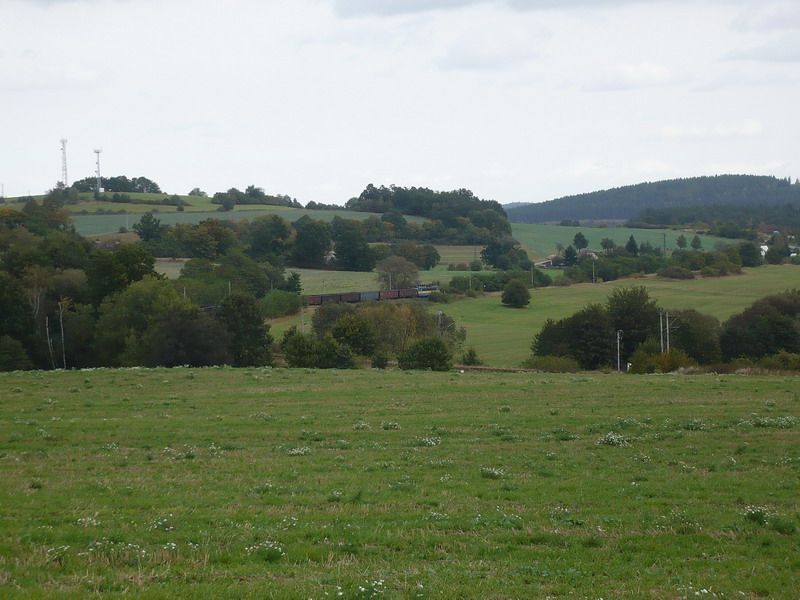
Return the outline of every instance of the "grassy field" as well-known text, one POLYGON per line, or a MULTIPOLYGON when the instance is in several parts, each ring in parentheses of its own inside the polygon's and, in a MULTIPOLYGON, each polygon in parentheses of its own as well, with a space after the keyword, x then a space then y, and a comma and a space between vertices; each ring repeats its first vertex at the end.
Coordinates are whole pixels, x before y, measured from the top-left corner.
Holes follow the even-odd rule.
MULTIPOLYGON (((689 242, 695 234, 667 229, 635 229, 623 227, 564 227, 556 225, 548 225, 512 223, 512 234, 528 252, 531 258, 541 258, 555 253, 557 244, 561 244, 565 247, 571 244, 576 233, 581 231, 589 242, 589 249, 601 250, 600 242, 604 238, 609 238, 622 247, 632 234, 638 243, 648 242, 655 247, 662 247, 665 235, 667 250, 677 249, 676 239, 683 233, 689 242)), ((706 235, 701 235, 704 249, 713 249, 717 242, 731 244, 732 240, 706 235)))
MULTIPOLYGON (((337 216, 347 219, 364 220, 371 216, 381 216, 371 213, 342 210, 310 210, 288 207, 243 205, 230 212, 219 212, 215 210, 175 212, 171 207, 158 207, 157 217, 163 224, 172 225, 179 223, 197 223, 208 218, 237 221, 246 219, 251 220, 259 216, 274 214, 290 222, 292 222, 306 215, 316 220, 330 221, 337 216)), ((125 209, 134 214, 114 214, 110 215, 86 214, 73 214, 72 217, 76 230, 83 235, 98 235, 116 232, 121 227, 131 228, 139 219, 142 213, 151 211, 155 207, 135 204, 142 210, 125 209)), ((119 210, 130 205, 114 204, 109 210, 119 210)), ((425 220, 419 217, 406 217, 410 221, 425 220)))
POLYGON ((90 596, 160 598, 602 598, 793 598, 800 587, 798 487, 800 483, 800 402, 797 378, 502 374, 244 369, 131 370, 0 374, 0 466, 0 584, 3 598, 84 598, 90 596))
MULTIPOLYGON (((530 355, 530 345, 534 337, 547 319, 559 319, 570 315, 590 303, 604 302, 615 288, 636 285, 644 285, 661 306, 667 309, 693 308, 723 320, 742 310, 761 297, 792 288, 800 288, 800 266, 782 265, 745 269, 744 275, 683 281, 668 280, 651 277, 640 279, 625 279, 607 283, 574 285, 569 287, 554 287, 532 290, 531 305, 522 309, 512 309, 502 305, 499 294, 493 294, 474 299, 464 299, 448 304, 431 304, 431 310, 443 310, 467 330, 467 345, 475 348, 479 356, 488 366, 515 367, 530 355)), ((297 315, 274 323, 274 329, 277 335, 290 326, 300 324, 301 317, 297 315)), ((332 274, 321 270, 302 277, 304 288, 309 280, 310 289, 319 290, 318 280, 311 279, 312 274, 332 274)), ((456 274, 442 271, 442 278, 456 274)), ((326 288, 332 284, 327 279, 326 288)))
POLYGON ((468 330, 467 344, 473 346, 484 361, 491 366, 516 366, 530 355, 530 345, 534 337, 546 320, 563 318, 594 302, 603 303, 615 288, 643 284, 664 309, 692 308, 723 320, 742 310, 761 297, 791 288, 800 288, 800 266, 784 265, 745 269, 744 275, 684 281, 666 280, 657 278, 629 279, 593 285, 587 284, 532 290, 531 304, 523 309, 510 309, 501 304, 499 293, 435 307, 444 311, 468 330))

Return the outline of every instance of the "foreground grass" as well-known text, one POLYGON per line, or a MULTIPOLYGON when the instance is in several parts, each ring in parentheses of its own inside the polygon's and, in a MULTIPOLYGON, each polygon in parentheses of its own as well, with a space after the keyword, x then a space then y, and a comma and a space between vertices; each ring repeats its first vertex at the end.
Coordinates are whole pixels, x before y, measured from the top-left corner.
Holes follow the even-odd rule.
POLYGON ((800 399, 795 378, 497 374, 354 372, 253 369, 178 369, 0 374, 0 470, 0 582, 3 597, 84 597, 88 596, 313 598, 368 597, 436 598, 669 598, 692 597, 704 589, 723 598, 793 597, 800 584, 798 513, 800 399), (622 445, 597 444, 602 438, 622 445))

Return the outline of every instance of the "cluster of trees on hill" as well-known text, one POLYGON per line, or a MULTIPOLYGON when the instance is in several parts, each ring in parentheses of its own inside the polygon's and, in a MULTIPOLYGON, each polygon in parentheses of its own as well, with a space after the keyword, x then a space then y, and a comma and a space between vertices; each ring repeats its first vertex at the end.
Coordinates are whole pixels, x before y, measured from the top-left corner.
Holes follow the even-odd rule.
MULTIPOLYGON (((103 250, 75 233, 59 202, 38 203, 32 200, 20 211, 0 207, 0 310, 4 316, 0 330, 0 369, 148 365, 270 364, 272 342, 263 318, 290 313, 300 308, 301 281, 296 272, 286 276, 285 263, 317 265, 332 246, 339 255, 335 262, 361 268, 365 255, 373 261, 378 254, 365 240, 361 222, 336 219, 330 224, 304 217, 291 225, 273 214, 240 224, 210 219, 195 225, 164 226, 151 214, 144 215, 135 228, 143 241, 103 250), (155 274, 153 252, 161 243, 185 251, 193 258, 185 263, 179 278, 171 282, 155 274)), ((381 340, 375 348, 384 349, 387 340, 402 337, 392 351, 408 350, 408 342, 432 336, 431 318, 421 307, 385 306, 375 310, 369 329, 381 340)), ((392 258, 407 264, 416 274, 416 260, 424 269, 439 261, 434 247, 406 242, 378 247, 392 258)), ((343 355, 364 353, 363 346, 352 346, 336 337, 332 346, 322 334, 319 341, 343 355)), ((439 338, 451 340, 452 321, 441 317, 437 324, 447 326, 439 338)), ((377 220, 381 227, 394 225, 377 220)))
MULTIPOLYGON (((507 210, 509 218, 515 222, 539 223, 581 219, 642 220, 643 210, 662 211, 666 209, 722 205, 728 207, 762 207, 784 205, 800 206, 800 183, 774 177, 743 175, 722 175, 711 177, 700 177, 644 183, 607 190, 565 197, 546 202, 516 206, 507 210)), ((727 221, 729 217, 725 216, 704 222, 727 221)))
MULTIPOLYGON (((145 177, 137 177, 129 178, 123 175, 109 177, 101 177, 101 186, 106 192, 129 193, 153 193, 158 194, 163 193, 157 183, 145 177)), ((79 192, 96 192, 97 179, 94 177, 89 177, 72 182, 70 187, 79 192)))
MULTIPOLYGON (((74 232, 65 213, 57 207, 29 202, 22 211, 0 209, 0 326, 0 369, 31 368, 62 368, 131 365, 154 365, 262 364, 269 359, 269 337, 254 295, 230 293, 212 309, 205 311, 153 271, 154 259, 141 245, 124 245, 112 250, 98 248, 74 232)), ((229 268, 231 277, 237 274, 229 268)))
POLYGON ((267 195, 262 188, 250 184, 243 192, 234 187, 224 192, 218 192, 213 195, 211 203, 220 205, 220 210, 227 211, 233 210, 236 205, 269 205, 302 208, 302 205, 287 195, 267 195))
POLYGON ((615 290, 605 304, 591 304, 567 318, 547 321, 532 343, 533 358, 527 364, 534 367, 544 365, 554 357, 562 360, 552 362, 563 368, 571 361, 581 369, 616 368, 618 355, 622 370, 630 363, 632 372, 670 371, 677 368, 695 365, 712 365, 720 369, 720 362, 735 362, 736 366, 759 364, 768 368, 787 368, 791 365, 800 365, 800 291, 794 290, 764 298, 722 324, 717 319, 692 309, 665 311, 650 297, 644 286, 615 290), (668 340, 669 348, 664 347, 664 340, 668 340))
POLYGON ((754 267, 763 264, 760 248, 751 242, 732 244, 713 251, 702 251, 702 240, 695 234, 690 244, 684 235, 678 237, 678 249, 666 256, 663 251, 647 242, 638 244, 632 234, 624 246, 617 246, 613 240, 605 237, 601 243, 603 250, 599 253, 580 253, 586 246, 586 239, 580 232, 575 236, 574 245, 570 244, 554 259, 554 263, 564 266, 564 278, 566 282, 575 283, 597 281, 611 281, 638 273, 657 273, 661 276, 674 279, 693 279, 696 273, 705 277, 726 275, 740 273, 742 267, 754 267))
POLYGON ((435 223, 434 228, 441 237, 429 237, 426 239, 447 243, 485 243, 491 239, 511 235, 511 228, 503 207, 496 201, 482 200, 466 189, 439 192, 424 188, 391 186, 387 187, 370 185, 356 198, 350 199, 345 205, 347 209, 359 211, 383 213, 394 213, 424 217, 435 223))
POLYGON ((320 306, 312 318, 313 331, 307 334, 292 328, 286 332, 280 344, 289 367, 352 368, 356 356, 369 357, 374 367, 384 368, 391 356, 395 356, 403 368, 430 368, 434 370, 448 370, 452 364, 453 353, 460 348, 466 337, 466 331, 455 324, 454 320, 441 312, 433 314, 419 304, 385 303, 345 304, 329 304, 320 306))
POLYGON ((213 261, 235 249, 260 262, 267 262, 276 267, 293 266, 301 268, 326 268, 355 271, 372 271, 378 262, 390 256, 400 256, 415 264, 419 269, 430 269, 438 263, 440 258, 434 246, 397 238, 398 234, 408 235, 410 230, 393 216, 385 218, 371 217, 362 221, 343 219, 337 216, 331 222, 317 221, 305 215, 291 224, 277 215, 267 215, 236 222, 214 219, 206 219, 197 224, 163 225, 155 215, 147 213, 133 227, 145 246, 154 256, 195 258, 213 261))

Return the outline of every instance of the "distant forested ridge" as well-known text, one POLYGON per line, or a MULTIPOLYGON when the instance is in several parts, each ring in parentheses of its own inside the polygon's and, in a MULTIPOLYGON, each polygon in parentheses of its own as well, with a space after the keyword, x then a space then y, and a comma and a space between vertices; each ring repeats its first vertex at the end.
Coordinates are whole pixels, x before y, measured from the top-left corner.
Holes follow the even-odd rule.
MULTIPOLYGON (((683 222, 666 214, 674 209, 686 209, 692 207, 724 207, 723 212, 730 207, 746 207, 754 212, 763 207, 791 205, 800 208, 800 184, 770 176, 734 175, 717 176, 667 180, 658 182, 644 183, 601 191, 565 197, 545 202, 505 208, 510 221, 532 223, 550 222, 568 219, 593 220, 623 220, 634 219, 654 223, 656 217, 665 219, 669 222, 683 222)), ((709 220, 716 221, 729 218, 715 211, 709 220)))

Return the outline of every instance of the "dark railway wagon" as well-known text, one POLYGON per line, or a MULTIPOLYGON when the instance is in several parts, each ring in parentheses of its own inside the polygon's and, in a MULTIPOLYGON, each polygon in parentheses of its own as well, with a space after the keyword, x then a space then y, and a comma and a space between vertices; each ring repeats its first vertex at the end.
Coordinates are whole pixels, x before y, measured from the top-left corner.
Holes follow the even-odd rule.
POLYGON ((349 293, 345 293, 341 294, 341 302, 356 303, 361 301, 362 294, 359 292, 353 292, 349 293))
POLYGON ((379 299, 383 300, 384 299, 395 299, 399 298, 399 290, 385 290, 379 292, 379 299))

